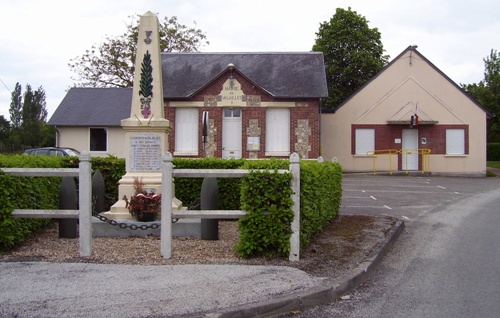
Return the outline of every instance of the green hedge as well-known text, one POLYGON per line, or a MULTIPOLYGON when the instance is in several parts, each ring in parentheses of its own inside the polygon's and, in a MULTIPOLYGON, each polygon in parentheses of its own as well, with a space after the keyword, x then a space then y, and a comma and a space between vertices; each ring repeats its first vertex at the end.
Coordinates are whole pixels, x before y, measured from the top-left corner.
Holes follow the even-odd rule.
MULTIPOLYGON (((15 209, 57 209, 59 205, 59 194, 61 178, 55 177, 14 177, 0 173, 0 188, 3 193, 2 204, 0 208, 0 249, 6 249, 11 248, 15 245, 21 243, 29 236, 52 221, 44 219, 13 219, 10 212, 15 209), (17 195, 22 192, 22 196, 17 195)), ((118 182, 125 173, 125 160, 116 157, 100 158, 96 157, 91 159, 92 171, 100 170, 105 181, 105 192, 107 196, 106 210, 118 200, 118 182)), ((78 168, 79 162, 78 157, 31 156, 21 155, 0 155, 0 167, 34 168, 78 168)))
MULTIPOLYGON (((105 190, 106 196, 105 205, 105 210, 109 210, 111 206, 118 200, 118 182, 126 172, 125 169, 125 159, 112 156, 106 157, 91 157, 91 164, 92 174, 98 170, 101 172, 105 183, 105 190)), ((72 157, 60 157, 60 159, 64 168, 79 168, 79 159, 72 157)))
MULTIPOLYGON (((57 177, 14 177, 0 172, 0 194, 2 198, 0 206, 0 249, 5 250, 10 248, 22 242, 30 235, 35 233, 40 229, 50 223, 50 220, 44 219, 14 219, 11 214, 12 210, 17 209, 58 209, 58 199, 61 179, 57 177)), ((60 159, 55 157, 15 155, 0 155, 0 166, 5 167, 44 168, 58 168, 62 167, 62 163, 60 159)))
POLYGON ((342 195, 342 171, 341 167, 338 163, 330 162, 319 163, 310 161, 301 161, 301 193, 300 197, 301 213, 301 232, 300 237, 301 245, 301 249, 305 249, 317 235, 321 233, 338 215, 340 207, 342 195))
POLYGON ((236 251, 243 257, 280 255, 287 256, 290 251, 290 237, 292 233, 290 224, 293 220, 295 214, 291 208, 293 204, 291 197, 292 191, 291 187, 292 173, 286 173, 284 174, 272 173, 268 170, 263 172, 254 171, 242 179, 241 197, 242 205, 242 209, 249 213, 239 220, 240 240, 236 247, 236 251))
MULTIPOLYGON (((242 159, 233 159, 229 160, 217 158, 191 159, 173 158, 173 164, 176 169, 237 169, 241 168, 245 161, 242 159)), ((240 190, 241 178, 219 178, 217 182, 219 189, 218 205, 220 210, 240 210, 240 190)), ((175 196, 182 201, 184 206, 187 206, 201 196, 200 195, 203 178, 175 178, 175 196)))
POLYGON ((500 143, 488 143, 487 146, 487 161, 500 161, 500 143))
MULTIPOLYGON (((245 210, 250 213, 239 221, 240 241, 235 249, 244 257, 278 255, 287 256, 289 252, 290 224, 293 218, 290 183, 291 174, 273 174, 274 169, 289 169, 289 161, 280 159, 258 160, 233 159, 229 160, 212 158, 200 159, 185 159, 175 158, 173 162, 176 169, 231 169, 268 170, 264 172, 253 172, 245 178, 218 178, 220 210, 245 210)), ((301 249, 306 248, 317 235, 338 215, 342 192, 342 170, 338 163, 309 161, 301 161, 301 249)), ((10 214, 14 208, 29 209, 42 209, 57 208, 60 182, 60 178, 33 178, 13 177, 0 174, 0 187, 6 196, 6 201, 0 208, 0 247, 10 247, 23 241, 26 236, 47 223, 47 220, 25 219, 13 219, 10 214), (23 197, 18 195, 22 188, 23 197)), ((92 159, 92 171, 100 169, 105 181, 105 190, 108 197, 107 209, 118 200, 118 182, 125 173, 125 160, 114 157, 92 159)), ((14 155, 16 156, 0 156, 0 167, 78 167, 78 159, 70 157, 55 157, 14 155)), ((200 196, 202 178, 175 178, 175 194, 186 206, 200 196)))

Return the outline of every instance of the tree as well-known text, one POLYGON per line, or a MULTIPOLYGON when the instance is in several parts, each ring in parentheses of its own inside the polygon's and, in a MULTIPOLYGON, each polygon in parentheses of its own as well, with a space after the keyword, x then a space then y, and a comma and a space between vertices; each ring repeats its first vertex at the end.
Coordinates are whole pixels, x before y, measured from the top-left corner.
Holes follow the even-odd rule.
POLYGON ((14 91, 11 94, 11 102, 9 111, 13 129, 14 128, 18 128, 21 126, 22 116, 21 112, 22 108, 22 88, 19 82, 17 83, 16 83, 14 91))
MULTIPOLYGON (((82 55, 70 60, 69 66, 70 70, 78 74, 79 78, 74 80, 78 81, 77 86, 90 87, 132 87, 136 54, 139 25, 139 19, 134 19, 134 17, 129 17, 135 21, 126 25, 128 31, 120 36, 115 37, 107 36, 104 42, 98 45, 94 45, 82 55)), ((160 23, 160 48, 162 52, 187 52, 198 51, 201 46, 210 43, 206 40, 206 36, 201 30, 181 24, 177 21, 177 17, 174 16, 170 18, 166 17, 160 23)))
POLYGON ((4 151, 4 150, 7 145, 7 141, 9 140, 11 125, 10 127, 10 122, 2 115, 0 115, 0 152, 4 151))
POLYGON ((22 88, 18 81, 15 86, 15 88, 11 95, 11 102, 9 111, 10 115, 11 123, 11 129, 9 137, 9 142, 12 146, 12 151, 18 147, 20 148, 22 143, 21 129, 22 117, 22 88))
POLYGON ((34 92, 28 83, 24 95, 24 100, 22 110, 22 122, 21 127, 23 144, 34 147, 41 144, 42 131, 47 115, 45 96, 45 92, 41 86, 34 92))
POLYGON ((335 109, 345 100, 381 70, 388 62, 389 56, 385 55, 381 39, 381 35, 377 28, 370 29, 367 20, 349 7, 348 11, 338 7, 335 14, 328 22, 322 22, 312 51, 322 51, 324 55, 329 98, 325 98, 322 108, 327 109, 335 109))
POLYGON ((494 116, 488 122, 488 142, 500 142, 500 61, 500 56, 497 51, 492 49, 489 56, 483 59, 485 64, 484 79, 478 83, 468 84, 467 85, 461 84, 462 88, 494 116))

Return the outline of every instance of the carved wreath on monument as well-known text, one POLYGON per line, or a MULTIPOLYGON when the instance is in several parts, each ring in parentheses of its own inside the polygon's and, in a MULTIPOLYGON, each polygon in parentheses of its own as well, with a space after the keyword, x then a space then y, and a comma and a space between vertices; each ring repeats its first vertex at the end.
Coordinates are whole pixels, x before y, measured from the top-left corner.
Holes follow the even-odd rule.
POLYGON ((151 113, 151 99, 153 96, 153 86, 152 81, 153 83, 151 60, 151 56, 148 50, 145 52, 143 60, 141 64, 141 74, 139 95, 143 97, 140 98, 141 104, 141 112, 146 120, 151 113))

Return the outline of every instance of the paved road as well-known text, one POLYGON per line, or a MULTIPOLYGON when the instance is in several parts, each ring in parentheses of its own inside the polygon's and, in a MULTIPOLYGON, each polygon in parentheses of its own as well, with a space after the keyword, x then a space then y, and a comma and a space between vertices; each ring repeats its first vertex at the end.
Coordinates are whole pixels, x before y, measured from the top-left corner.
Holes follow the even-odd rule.
POLYGON ((500 178, 472 179, 467 178, 411 177, 345 177, 342 213, 364 213, 393 215, 405 219, 406 229, 391 252, 384 260, 372 278, 364 285, 349 295, 350 299, 338 301, 303 312, 299 317, 483 317, 497 317, 500 310, 500 232, 500 178))

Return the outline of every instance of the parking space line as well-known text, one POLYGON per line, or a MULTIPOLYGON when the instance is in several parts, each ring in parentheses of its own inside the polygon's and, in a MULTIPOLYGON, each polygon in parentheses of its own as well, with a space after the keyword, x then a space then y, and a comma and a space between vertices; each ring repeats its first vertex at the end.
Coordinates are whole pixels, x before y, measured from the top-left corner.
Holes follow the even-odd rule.
POLYGON ((370 196, 370 198, 374 199, 372 200, 377 200, 374 196, 370 196))
MULTIPOLYGON (((445 192, 425 191, 412 191, 412 193, 429 194, 457 194, 459 193, 449 192, 445 192)), ((375 192, 375 193, 379 192, 388 193, 408 193, 408 191, 400 190, 368 190, 371 192, 375 192)), ((344 189, 343 192, 361 192, 366 193, 366 191, 364 190, 344 189)))
POLYGON ((384 206, 376 206, 358 205, 349 205, 347 206, 341 205, 341 208, 362 208, 379 209, 391 209, 390 207, 384 206))
POLYGON ((342 199, 373 199, 372 197, 364 196, 343 196, 342 199))

